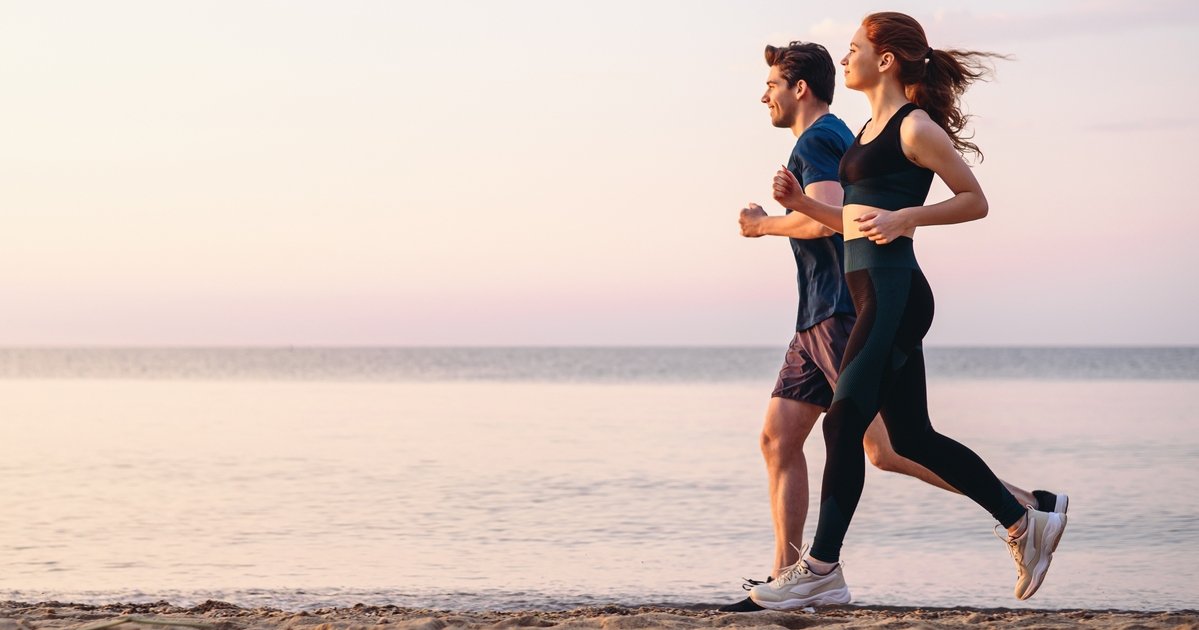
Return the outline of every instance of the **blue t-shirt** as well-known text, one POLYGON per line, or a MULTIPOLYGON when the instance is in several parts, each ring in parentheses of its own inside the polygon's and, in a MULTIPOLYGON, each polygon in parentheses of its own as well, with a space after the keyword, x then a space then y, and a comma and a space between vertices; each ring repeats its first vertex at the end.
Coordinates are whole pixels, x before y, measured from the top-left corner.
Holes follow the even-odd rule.
MULTIPOLYGON (((844 244, 841 233, 833 236, 813 239, 789 239, 796 263, 799 299, 796 332, 805 330, 836 314, 854 314, 854 309, 843 274, 844 244)), ((823 181, 838 181, 838 167, 842 157, 855 138, 843 121, 830 113, 818 119, 801 134, 792 151, 787 166, 805 188, 812 183, 823 181)))

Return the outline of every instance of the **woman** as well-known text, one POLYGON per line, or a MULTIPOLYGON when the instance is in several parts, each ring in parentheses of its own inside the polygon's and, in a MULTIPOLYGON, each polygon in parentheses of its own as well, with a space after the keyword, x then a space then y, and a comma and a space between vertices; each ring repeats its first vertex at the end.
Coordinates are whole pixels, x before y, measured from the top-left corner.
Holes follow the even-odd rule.
POLYGON ((960 109, 959 97, 973 81, 983 76, 988 52, 932 50, 919 23, 907 15, 887 12, 868 15, 851 41, 849 53, 842 59, 847 87, 866 93, 874 114, 840 162, 840 178, 845 192, 843 208, 826 205, 804 195, 794 176, 783 168, 775 177, 775 198, 786 207, 799 210, 844 234, 846 279, 859 316, 849 340, 834 398, 824 421, 827 456, 817 530, 810 552, 775 580, 752 588, 750 597, 762 607, 779 609, 850 601, 839 562, 841 545, 860 497, 864 481, 863 433, 880 410, 895 452, 927 468, 986 509, 1006 530, 1006 541, 1018 568, 1015 597, 1026 600, 1039 588, 1067 521, 1065 513, 1041 512, 1021 505, 975 452, 933 430, 927 413, 924 364, 921 342, 933 319, 933 296, 912 252, 915 227, 959 223, 983 218, 989 209, 984 194, 961 154, 980 153, 977 146, 961 136, 967 117, 960 109), (942 203, 923 206, 935 172, 954 195, 942 203))

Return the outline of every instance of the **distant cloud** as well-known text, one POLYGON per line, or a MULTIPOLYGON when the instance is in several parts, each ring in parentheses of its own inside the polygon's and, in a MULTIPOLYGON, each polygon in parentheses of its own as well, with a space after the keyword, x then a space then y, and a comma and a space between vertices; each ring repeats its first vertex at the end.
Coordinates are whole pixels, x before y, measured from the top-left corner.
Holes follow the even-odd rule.
MULTIPOLYGON (((1089 0, 1085 2, 1045 3, 1054 10, 1040 13, 1006 11, 980 12, 955 8, 935 10, 931 16, 913 13, 926 29, 933 44, 952 45, 984 40, 990 41, 1041 40, 1073 35, 1115 34, 1142 28, 1199 23, 1199 3, 1192 0, 1151 0, 1141 1, 1089 0)), ((847 41, 860 24, 859 19, 843 20, 827 18, 810 26, 805 34, 808 40, 820 42, 847 41)))
POLYGON ((1156 119, 1127 120, 1116 122, 1107 122, 1082 126, 1083 130, 1109 133, 1131 133, 1149 131, 1160 131, 1193 129, 1199 126, 1199 121, 1183 118, 1160 118, 1156 119))
POLYGON ((840 45, 847 44, 859 25, 860 21, 839 21, 829 18, 812 25, 807 32, 807 36, 811 41, 822 42, 836 42, 840 45))
POLYGON ((1064 6, 1051 4, 1045 6, 1060 7, 1052 11, 1038 14, 1005 12, 979 13, 954 9, 936 11, 933 20, 925 24, 933 39, 949 38, 947 44, 984 37, 989 40, 1040 40, 1075 35, 1117 34, 1142 28, 1199 23, 1199 4, 1190 0, 1152 0, 1137 2, 1102 1, 1074 2, 1064 6))

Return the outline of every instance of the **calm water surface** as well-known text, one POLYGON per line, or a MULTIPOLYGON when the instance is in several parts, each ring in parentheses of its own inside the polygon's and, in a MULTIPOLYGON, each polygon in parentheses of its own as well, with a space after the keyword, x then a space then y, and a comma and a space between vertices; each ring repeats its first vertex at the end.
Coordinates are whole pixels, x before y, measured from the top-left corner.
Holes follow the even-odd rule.
MULTIPOLYGON (((597 603, 723 603, 741 596, 739 576, 761 577, 768 571, 773 539, 756 436, 779 352, 755 350, 652 351, 510 350, 511 378, 486 378, 478 370, 507 374, 499 349, 482 364, 454 351, 420 351, 443 371, 435 380, 393 350, 304 351, 289 363, 286 351, 0 351, 0 599, 227 601, 294 608, 363 602, 470 609, 554 608, 597 603)), ((1199 607, 1199 539, 1196 351, 1147 349, 1136 360, 1155 367, 1130 373, 1118 350, 1078 351, 1074 364, 1055 351, 1060 377, 1047 377, 1041 351, 951 350, 933 361, 930 403, 937 428, 975 448, 1004 478, 1022 486, 1060 488, 1071 493, 1071 521, 1045 587, 1026 605, 1010 597, 1015 571, 985 512, 967 500, 908 479, 869 470, 864 499, 845 545, 846 573, 857 602, 869 604, 1170 609, 1199 607), (999 378, 977 373, 989 365, 999 378)), ((815 438, 806 449, 815 478, 823 463, 823 444, 815 438)))

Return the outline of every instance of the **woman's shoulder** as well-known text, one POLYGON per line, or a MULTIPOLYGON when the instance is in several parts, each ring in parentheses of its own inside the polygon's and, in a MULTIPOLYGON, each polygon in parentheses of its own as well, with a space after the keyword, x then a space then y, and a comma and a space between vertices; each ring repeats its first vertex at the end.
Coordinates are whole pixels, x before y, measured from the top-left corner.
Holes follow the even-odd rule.
POLYGON ((911 112, 900 128, 900 140, 901 150, 908 159, 922 168, 936 170, 931 165, 940 159, 957 153, 950 135, 922 109, 916 109, 911 112))
POLYGON ((900 125, 899 133, 901 141, 906 145, 914 145, 929 141, 935 141, 948 137, 944 130, 932 119, 925 110, 916 107, 905 116, 900 125))

